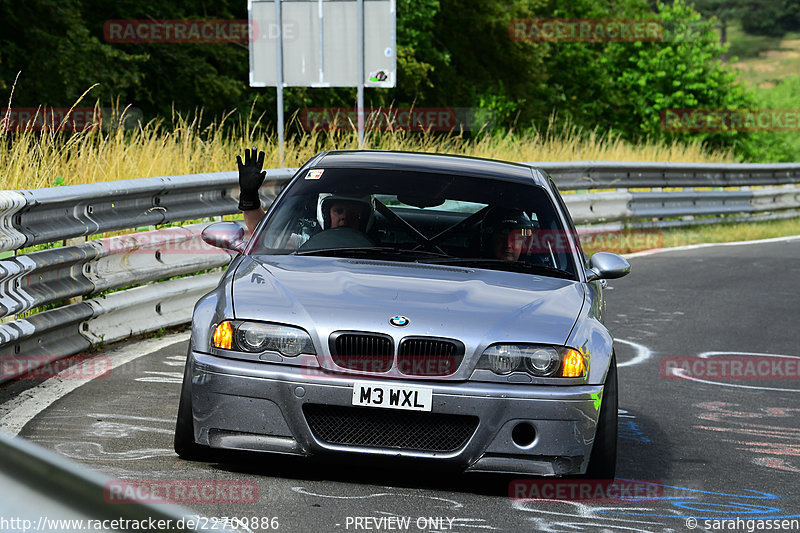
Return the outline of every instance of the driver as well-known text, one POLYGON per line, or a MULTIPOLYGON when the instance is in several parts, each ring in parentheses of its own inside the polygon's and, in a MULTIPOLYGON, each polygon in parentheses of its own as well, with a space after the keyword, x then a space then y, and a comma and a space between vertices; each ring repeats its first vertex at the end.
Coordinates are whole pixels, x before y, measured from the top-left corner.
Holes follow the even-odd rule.
MULTIPOLYGON (((374 220, 375 203, 371 196, 351 196, 327 193, 319 194, 317 209, 317 218, 322 230, 343 227, 349 227, 368 233, 372 227, 374 220)), ((251 235, 266 213, 262 208, 258 191, 265 179, 266 172, 262 170, 265 157, 265 153, 254 148, 246 151, 244 161, 237 155, 237 161, 240 190, 240 197, 238 207, 243 213, 248 231, 251 235)), ((297 236, 304 241, 308 236, 303 237, 297 236)))
POLYGON ((531 237, 536 226, 532 220, 521 210, 492 207, 484 217, 480 225, 481 243, 481 250, 485 257, 511 261, 519 260, 526 239, 531 237))
POLYGON ((355 196, 326 193, 320 193, 317 205, 317 217, 320 227, 324 230, 343 227, 349 227, 367 233, 371 228, 374 221, 374 199, 370 196, 355 196))

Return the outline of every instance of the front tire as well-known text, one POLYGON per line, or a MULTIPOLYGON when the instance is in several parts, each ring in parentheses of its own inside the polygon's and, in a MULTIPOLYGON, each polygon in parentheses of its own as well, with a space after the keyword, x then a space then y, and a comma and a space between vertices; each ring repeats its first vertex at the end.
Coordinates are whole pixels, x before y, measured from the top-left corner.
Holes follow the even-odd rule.
POLYGON ((201 445, 196 443, 194 437, 194 433, 191 396, 191 351, 187 356, 180 396, 174 439, 174 449, 178 456, 185 460, 200 461, 206 461, 211 460, 213 455, 210 447, 201 445))
POLYGON ((604 385, 602 402, 593 446, 588 467, 585 477, 591 479, 606 479, 611 480, 615 479, 616 467, 618 426, 618 387, 616 357, 612 351, 612 358, 604 385))

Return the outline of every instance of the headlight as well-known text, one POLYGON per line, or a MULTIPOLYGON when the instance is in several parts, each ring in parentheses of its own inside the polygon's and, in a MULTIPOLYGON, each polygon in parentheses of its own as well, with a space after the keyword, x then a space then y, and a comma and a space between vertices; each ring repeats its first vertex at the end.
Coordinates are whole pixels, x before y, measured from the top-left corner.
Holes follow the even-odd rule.
POLYGON ((516 344, 497 344, 491 346, 484 351, 477 366, 478 369, 488 369, 499 375, 506 375, 516 371, 524 371, 536 377, 584 377, 586 372, 585 360, 582 354, 574 349, 562 347, 516 344))
POLYGON ((555 349, 550 347, 540 347, 526 350, 526 357, 525 361, 527 370, 535 376, 541 377, 550 376, 556 372, 561 362, 559 355, 555 349))
POLYGON ((226 321, 217 326, 213 339, 214 346, 218 348, 238 350, 246 352, 257 353, 265 351, 275 351, 287 357, 294 357, 302 353, 307 354, 315 354, 313 344, 308 334, 302 329, 287 326, 249 322, 236 322, 232 323, 226 321), (222 325, 227 323, 227 328, 231 328, 236 332, 233 336, 233 345, 216 342, 218 338, 217 332, 222 328, 226 327, 222 325))
POLYGON ((522 360, 519 348, 514 345, 495 345, 486 350, 484 354, 488 361, 490 369, 497 374, 506 375, 518 369, 522 360))

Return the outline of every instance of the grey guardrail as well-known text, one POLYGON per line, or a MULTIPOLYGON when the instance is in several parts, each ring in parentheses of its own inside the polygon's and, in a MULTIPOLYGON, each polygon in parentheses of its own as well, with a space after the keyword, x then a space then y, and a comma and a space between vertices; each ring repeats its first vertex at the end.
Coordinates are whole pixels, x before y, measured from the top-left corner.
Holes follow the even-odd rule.
POLYGON ((663 220, 676 217, 690 217, 680 223, 684 225, 722 221, 726 219, 700 219, 694 218, 716 215, 754 214, 771 212, 776 214, 773 218, 780 217, 782 213, 791 214, 800 207, 800 185, 791 184, 775 187, 751 188, 735 190, 693 190, 634 192, 626 191, 564 194, 564 199, 576 224, 626 221, 638 226, 645 220, 650 227, 665 227, 679 225, 673 220, 663 220))
POLYGON ((671 163, 649 162, 578 161, 576 162, 526 162, 525 164, 542 168, 552 175, 559 188, 566 190, 572 189, 680 187, 716 187, 780 185, 800 183, 800 163, 764 164, 671 163))
POLYGON ((9 531, 106 531, 131 530, 185 532, 236 531, 231 529, 213 529, 204 526, 212 521, 199 519, 196 514, 181 506, 169 503, 118 503, 110 501, 107 490, 108 484, 115 481, 25 440, 0 432, 0 485, 3 495, 3 517, 9 531), (107 524, 101 528, 87 526, 89 520, 107 524))
MULTIPOLYGON (((236 213, 238 182, 236 172, 215 173, 139 179, 21 191, 0 191, 0 250, 17 250, 29 246, 73 239, 68 245, 0 258, 0 349, 1 369, 30 369, 88 349, 100 342, 108 342, 190 321, 193 301, 216 285, 222 267, 231 259, 228 253, 203 244, 199 236, 204 224, 150 230, 155 225, 236 213), (145 227, 146 231, 87 241, 88 236, 145 227), (206 271, 210 273, 174 279, 169 278, 206 271)), ((664 219, 712 215, 750 215, 769 213, 794 213, 800 206, 800 164, 751 165, 607 162, 529 162, 553 175, 577 224, 638 221, 655 226, 689 222, 664 219)), ((297 169, 269 169, 261 192, 264 205, 270 204, 297 169)), ((0 372, 0 382, 14 378, 14 372, 0 372)))
MULTIPOLYGON (((146 178, 18 191, 4 191, 4 196, 0 197, 0 225, 2 229, 0 250, 7 250, 65 239, 112 231, 234 213, 237 205, 235 194, 238 190, 237 172, 219 172, 215 173, 146 178)), ((269 169, 264 184, 261 189, 262 199, 269 203, 273 200, 282 185, 292 176, 296 169, 269 169)))

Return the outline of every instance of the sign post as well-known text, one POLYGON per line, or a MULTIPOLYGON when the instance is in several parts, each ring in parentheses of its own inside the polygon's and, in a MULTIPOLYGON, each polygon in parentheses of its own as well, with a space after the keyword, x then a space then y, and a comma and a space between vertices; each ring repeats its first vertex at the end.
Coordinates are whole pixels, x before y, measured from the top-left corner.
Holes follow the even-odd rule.
POLYGON ((364 142, 364 11, 363 0, 357 0, 357 22, 358 26, 357 45, 358 76, 357 97, 357 124, 359 148, 363 148, 364 142))
POLYGON ((276 66, 277 110, 277 127, 279 150, 279 166, 284 167, 284 117, 283 94, 283 70, 282 23, 281 0, 275 0, 276 32, 276 66))
POLYGON ((395 0, 248 0, 249 17, 255 31, 250 40, 250 87, 277 87, 278 131, 282 166, 283 162, 284 128, 283 87, 357 87, 357 125, 359 146, 363 146, 365 125, 364 87, 396 87, 396 15, 395 0))

